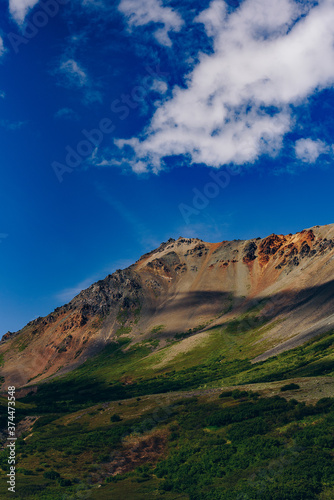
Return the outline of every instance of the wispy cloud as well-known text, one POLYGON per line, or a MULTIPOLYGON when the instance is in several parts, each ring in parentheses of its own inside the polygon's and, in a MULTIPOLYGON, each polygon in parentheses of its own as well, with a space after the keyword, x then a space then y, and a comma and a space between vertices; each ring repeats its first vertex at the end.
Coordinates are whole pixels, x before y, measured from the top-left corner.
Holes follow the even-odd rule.
POLYGON ((55 114, 54 117, 58 119, 74 120, 78 120, 79 118, 78 114, 72 109, 70 108, 65 108, 67 107, 59 109, 55 114))
POLYGON ((60 62, 56 69, 52 73, 59 77, 59 85, 69 88, 73 88, 82 89, 84 97, 84 101, 87 103, 98 102, 102 102, 102 96, 99 90, 96 89, 86 70, 78 61, 73 58, 68 58, 64 57, 60 62))
POLYGON ((0 37, 0 57, 5 53, 6 49, 5 49, 3 40, 1 36, 0 37))
MULTIPOLYGON (((87 160, 87 164, 96 167, 117 167, 123 170, 129 170, 128 161, 120 155, 115 155, 115 151, 110 151, 108 147, 101 150, 97 147, 93 152, 91 156, 87 160)), ((133 171, 138 174, 148 173, 147 163, 138 161, 133 165, 133 171)))
POLYGON ((38 4, 39 0, 9 0, 9 9, 11 14, 13 18, 17 23, 21 25, 24 21, 27 14, 36 4, 38 4))
POLYGON ((151 23, 158 24, 160 27, 155 30, 155 37, 162 45, 171 46, 172 44, 169 34, 172 31, 179 31, 183 25, 183 21, 180 15, 171 8, 163 6, 162 0, 141 0, 139 3, 138 0, 121 0, 119 7, 120 12, 125 16, 130 27, 144 26, 151 23))
MULTIPOLYGON (((196 22, 204 25, 208 37, 212 39, 213 54, 199 54, 199 62, 187 77, 186 88, 175 88, 171 98, 164 101, 154 114, 150 123, 141 136, 115 142, 121 148, 128 145, 131 149, 130 162, 135 171, 137 164, 147 164, 151 170, 156 172, 164 167, 163 157, 177 155, 187 155, 193 163, 203 163, 217 168, 230 163, 242 164, 254 162, 263 154, 274 156, 280 152, 285 134, 294 128, 294 115, 291 107, 304 103, 307 98, 319 89, 331 87, 334 83, 334 3, 328 0, 317 3, 288 0, 244 0, 238 9, 230 13, 224 0, 214 0, 209 7, 197 17, 196 22)), ((133 14, 132 19, 129 6, 129 15, 133 24, 142 24, 150 19, 150 14, 133 14)), ((135 3, 120 3, 130 6, 135 3)))
POLYGON ((88 77, 86 71, 82 68, 78 62, 73 59, 69 59, 60 63, 59 67, 58 72, 64 76, 69 86, 77 87, 81 88, 87 86, 88 82, 88 77))
POLYGON ((7 130, 14 131, 19 130, 27 124, 27 122, 25 121, 12 122, 8 120, 0 120, 0 126, 6 129, 7 130))

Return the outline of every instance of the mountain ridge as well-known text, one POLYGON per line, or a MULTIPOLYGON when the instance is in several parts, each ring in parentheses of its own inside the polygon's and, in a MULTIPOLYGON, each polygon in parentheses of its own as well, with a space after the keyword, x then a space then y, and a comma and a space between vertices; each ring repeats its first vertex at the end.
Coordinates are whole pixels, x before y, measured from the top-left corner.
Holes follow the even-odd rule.
MULTIPOLYGON (((5 381, 24 386, 32 380, 38 382, 76 367, 118 338, 128 337, 133 344, 158 334, 163 346, 178 334, 191 331, 195 334, 231 320, 256 304, 266 302, 261 313, 271 323, 278 322, 262 341, 264 346, 274 344, 281 345, 308 330, 311 337, 334 323, 330 313, 332 303, 333 287, 328 277, 333 269, 334 224, 306 229, 295 234, 281 235, 272 234, 267 237, 209 243, 197 238, 169 239, 156 249, 141 256, 134 264, 123 270, 118 270, 82 291, 70 301, 43 318, 37 318, 17 332, 4 334, 0 343, 0 353, 4 360, 3 376, 5 381)), ((258 356, 265 356, 265 351, 258 356)))

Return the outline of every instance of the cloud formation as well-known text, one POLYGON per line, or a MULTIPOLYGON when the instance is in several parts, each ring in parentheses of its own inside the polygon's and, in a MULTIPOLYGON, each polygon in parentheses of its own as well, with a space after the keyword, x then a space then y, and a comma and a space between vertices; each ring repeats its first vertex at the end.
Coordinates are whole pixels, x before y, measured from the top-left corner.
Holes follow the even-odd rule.
POLYGON ((53 73, 61 77, 60 81, 60 85, 70 88, 75 88, 82 89, 84 93, 84 101, 87 103, 100 102, 102 101, 102 97, 100 92, 94 88, 94 86, 85 69, 73 58, 66 58, 61 61, 59 65, 53 73))
POLYGON ((59 72, 63 74, 67 78, 68 82, 71 86, 79 87, 80 88, 86 86, 88 83, 88 77, 86 73, 79 64, 78 62, 73 59, 69 59, 62 62, 59 67, 59 72))
POLYGON ((28 12, 37 4, 39 0, 9 0, 9 9, 11 14, 15 21, 19 24, 23 24, 25 18, 28 12))
POLYGON ((54 115, 55 118, 59 119, 74 120, 78 120, 79 118, 78 114, 72 109, 70 108, 65 107, 58 110, 54 115))
POLYGON ((330 147, 321 140, 317 140, 315 141, 309 138, 305 139, 301 139, 295 142, 295 153, 297 158, 306 163, 315 163, 318 158, 322 154, 330 152, 330 147))
POLYGON ((157 109, 142 136, 115 142, 121 148, 130 147, 130 162, 135 171, 138 163, 155 172, 163 168, 163 158, 174 155, 187 155, 193 163, 203 163, 217 168, 230 163, 242 164, 256 161, 262 154, 277 155, 282 146, 285 134, 294 128, 292 105, 298 106, 309 96, 320 89, 333 86, 334 80, 334 3, 328 0, 323 0, 314 6, 313 2, 299 2, 292 0, 245 0, 239 8, 229 14, 224 0, 214 0, 208 9, 202 12, 195 21, 204 25, 208 37, 212 38, 213 54, 199 54, 199 62, 187 77, 187 88, 174 87, 173 96, 157 109))
POLYGON ((134 27, 143 26, 152 23, 160 25, 155 32, 155 37, 162 45, 171 46, 172 44, 169 35, 169 31, 179 31, 184 23, 181 16, 170 7, 164 7, 161 0, 141 0, 139 3, 138 0, 121 0, 119 7, 119 10, 126 18, 130 27, 136 26, 134 27))

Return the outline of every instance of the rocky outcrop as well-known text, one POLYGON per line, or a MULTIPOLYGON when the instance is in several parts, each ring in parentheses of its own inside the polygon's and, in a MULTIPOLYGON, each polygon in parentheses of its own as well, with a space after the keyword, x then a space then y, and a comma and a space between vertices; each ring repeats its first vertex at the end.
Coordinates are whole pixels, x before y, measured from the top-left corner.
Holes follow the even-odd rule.
POLYGON ((245 246, 244 251, 243 262, 246 264, 250 263, 256 259, 257 257, 257 255, 255 253, 257 249, 257 246, 255 242, 251 241, 245 246))
POLYGON ((207 246, 203 243, 199 243, 191 249, 188 250, 184 255, 185 257, 189 256, 202 257, 203 255, 207 255, 207 254, 209 250, 207 246))
POLYGON ((259 246, 259 252, 258 254, 260 263, 263 265, 267 264, 269 261, 271 256, 274 256, 279 251, 286 241, 286 238, 283 236, 273 234, 262 240, 259 246))
POLYGON ((19 333, 20 332, 12 332, 8 331, 7 333, 3 335, 1 341, 4 341, 9 340, 15 336, 15 335, 19 333))
POLYGON ((125 270, 118 270, 113 274, 108 276, 103 280, 99 281, 77 295, 72 301, 61 309, 62 311, 79 310, 83 317, 96 316, 100 316, 104 317, 108 315, 113 308, 123 299, 129 296, 138 298, 141 288, 141 278, 129 268, 125 270))

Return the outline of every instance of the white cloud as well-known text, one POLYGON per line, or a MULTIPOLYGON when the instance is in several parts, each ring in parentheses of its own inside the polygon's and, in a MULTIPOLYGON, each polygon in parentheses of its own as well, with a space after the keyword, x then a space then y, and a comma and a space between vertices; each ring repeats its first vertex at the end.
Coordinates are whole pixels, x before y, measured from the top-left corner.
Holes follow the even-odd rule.
POLYGON ((126 17, 130 26, 143 26, 152 23, 163 25, 155 31, 155 37, 162 45, 171 46, 171 41, 168 34, 171 31, 179 31, 183 25, 183 21, 179 14, 169 7, 164 7, 161 0, 141 0, 139 3, 138 0, 121 0, 119 7, 120 12, 126 17))
POLYGON ((65 75, 71 85, 78 87, 85 87, 88 83, 88 77, 86 73, 83 69, 78 62, 72 59, 67 60, 62 62, 59 67, 59 72, 65 75))
POLYGON ((329 146, 320 140, 315 141, 309 138, 305 139, 301 139, 295 142, 295 153, 297 158, 304 162, 309 163, 315 163, 319 156, 324 153, 328 153, 330 150, 329 146))
POLYGON ((158 80, 156 79, 152 82, 152 86, 151 89, 161 94, 165 94, 167 92, 168 88, 168 86, 166 82, 162 80, 158 80))
POLYGON ((18 24, 22 24, 28 12, 37 4, 39 0, 9 0, 9 9, 12 16, 18 24))
POLYGON ((150 124, 141 137, 115 142, 120 147, 130 145, 135 155, 132 165, 135 170, 138 161, 147 163, 154 172, 163 167, 162 157, 174 155, 189 155, 194 162, 217 167, 234 162, 238 164, 253 162, 264 153, 275 155, 280 150, 285 134, 292 129, 294 122, 290 105, 299 105, 310 95, 320 89, 332 86, 334 82, 334 3, 328 0, 321 0, 317 6, 292 0, 245 0, 237 10, 228 15, 223 0, 214 0, 209 8, 198 16, 197 22, 203 23, 208 35, 213 38, 213 54, 200 54, 199 63, 187 77, 187 88, 175 88, 172 97, 161 105, 154 114, 150 124))
POLYGON ((195 20, 196 21, 205 25, 206 33, 211 37, 219 34, 221 27, 224 23, 226 18, 227 12, 227 7, 226 3, 219 0, 213 0, 209 8, 199 14, 195 20))
POLYGON ((6 93, 4 91, 0 91, 0 98, 4 99, 6 97, 6 93))

